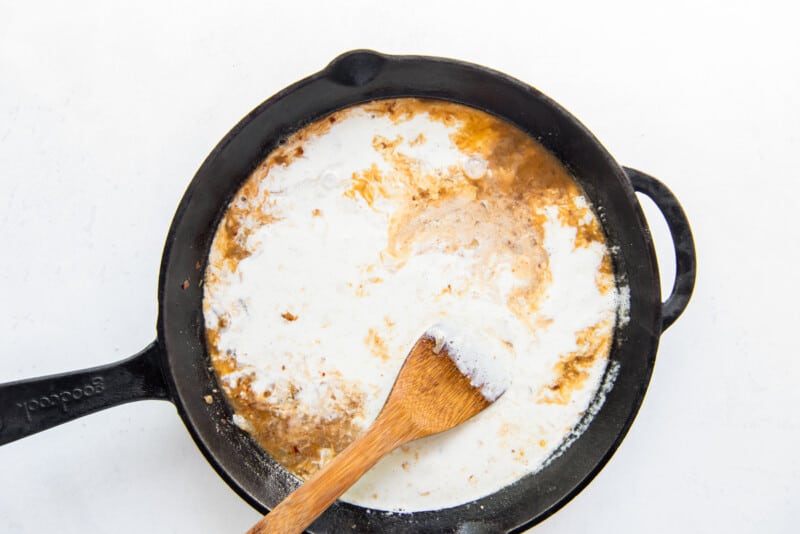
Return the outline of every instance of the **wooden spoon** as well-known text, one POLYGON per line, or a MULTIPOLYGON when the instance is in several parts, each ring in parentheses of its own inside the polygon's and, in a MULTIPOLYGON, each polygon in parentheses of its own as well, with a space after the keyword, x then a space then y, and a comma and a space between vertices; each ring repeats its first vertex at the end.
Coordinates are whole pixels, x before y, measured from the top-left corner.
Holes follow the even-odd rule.
POLYGON ((447 430, 465 421, 486 408, 504 392, 506 384, 488 383, 486 371, 473 350, 466 359, 451 339, 442 339, 441 334, 433 334, 435 327, 421 337, 411 350, 404 363, 382 410, 369 429, 250 529, 247 534, 289 534, 300 533, 331 505, 340 496, 385 455, 407 442, 447 430))

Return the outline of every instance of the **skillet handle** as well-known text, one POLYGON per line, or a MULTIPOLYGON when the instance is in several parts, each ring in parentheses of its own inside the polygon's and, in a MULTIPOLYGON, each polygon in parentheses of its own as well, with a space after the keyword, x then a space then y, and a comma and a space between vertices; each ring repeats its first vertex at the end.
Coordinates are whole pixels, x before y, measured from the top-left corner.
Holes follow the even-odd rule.
POLYGON ((94 412, 131 401, 145 399, 169 399, 169 394, 160 368, 161 348, 157 340, 132 357, 112 364, 67 373, 0 384, 0 445, 2 445, 94 412))
POLYGON ((657 206, 666 220, 672 239, 675 253, 676 265, 675 281, 671 294, 663 304, 662 309, 662 331, 666 330, 680 316, 687 306, 695 286, 696 272, 696 256, 694 242, 690 226, 684 211, 674 194, 662 183, 653 177, 635 169, 622 167, 630 180, 635 191, 642 193, 649 197, 657 206))

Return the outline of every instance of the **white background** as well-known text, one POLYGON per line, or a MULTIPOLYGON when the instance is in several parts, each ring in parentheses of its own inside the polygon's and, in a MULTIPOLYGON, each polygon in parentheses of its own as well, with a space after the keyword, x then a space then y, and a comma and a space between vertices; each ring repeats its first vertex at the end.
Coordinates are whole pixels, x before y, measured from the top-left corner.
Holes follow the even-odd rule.
MULTIPOLYGON (((134 353, 155 337, 157 277, 162 246, 173 213, 192 175, 218 140, 250 109, 286 85, 317 70, 342 51, 363 46, 386 52, 450 56, 493 67, 538 87, 580 118, 620 162, 660 177, 680 198, 694 227, 699 264, 696 292, 687 311, 663 337, 650 389, 635 425, 612 461, 580 496, 534 531, 544 533, 794 532, 800 515, 800 452, 798 333, 800 321, 797 265, 800 239, 796 211, 800 165, 800 43, 795 2, 575 2, 257 2, 212 6, 196 2, 52 2, 0 0, 0 382, 108 363, 134 353)), ((149 400, 111 409, 0 448, 0 532, 242 532, 259 517, 215 473, 195 447, 171 404, 149 400)), ((674 262, 663 221, 651 216, 665 280, 671 280, 674 262)))

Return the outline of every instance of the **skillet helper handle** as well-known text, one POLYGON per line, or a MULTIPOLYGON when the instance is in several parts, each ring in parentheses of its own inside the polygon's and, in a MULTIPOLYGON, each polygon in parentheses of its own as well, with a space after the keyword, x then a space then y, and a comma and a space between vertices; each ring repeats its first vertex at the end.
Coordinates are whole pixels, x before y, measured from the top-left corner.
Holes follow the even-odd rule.
POLYGON ((2 445, 94 412, 131 401, 145 399, 168 399, 168 393, 159 364, 161 349, 158 342, 154 342, 139 353, 129 358, 112 364, 61 374, 0 384, 0 445, 2 445))
POLYGON ((685 213, 674 194, 662 183, 653 177, 635 169, 622 167, 629 178, 635 191, 642 193, 651 199, 656 205, 666 220, 671 236, 675 253, 676 267, 675 281, 670 295, 662 306, 662 331, 672 325, 685 309, 691 297, 695 284, 697 262, 694 241, 689 223, 685 213))

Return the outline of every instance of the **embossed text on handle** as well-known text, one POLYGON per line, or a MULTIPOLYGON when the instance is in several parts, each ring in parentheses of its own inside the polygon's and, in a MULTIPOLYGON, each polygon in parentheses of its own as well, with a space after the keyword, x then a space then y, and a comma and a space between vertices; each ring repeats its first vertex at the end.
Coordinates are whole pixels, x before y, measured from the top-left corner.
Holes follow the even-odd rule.
POLYGON ((17 402, 16 406, 24 410, 28 421, 32 422, 32 414, 36 412, 41 411, 58 408, 64 413, 68 412, 70 404, 81 401, 94 396, 102 395, 105 390, 105 384, 102 377, 98 376, 90 378, 90 383, 81 386, 48 395, 30 399, 26 401, 17 402))

